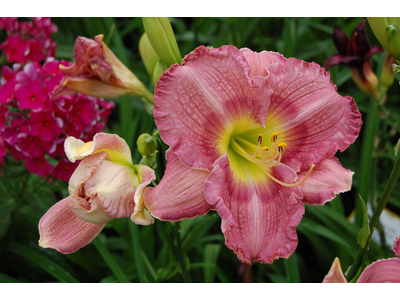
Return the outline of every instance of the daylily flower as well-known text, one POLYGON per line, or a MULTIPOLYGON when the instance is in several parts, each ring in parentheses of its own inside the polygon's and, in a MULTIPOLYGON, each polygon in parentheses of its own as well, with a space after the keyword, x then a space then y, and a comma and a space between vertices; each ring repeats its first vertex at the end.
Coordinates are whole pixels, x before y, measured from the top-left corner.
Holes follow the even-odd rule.
POLYGON ((167 169, 159 185, 154 188, 147 188, 144 193, 144 203, 153 216, 162 220, 175 221, 204 214, 211 209, 216 209, 222 220, 221 228, 225 236, 226 245, 235 252, 240 260, 250 264, 253 260, 268 263, 279 257, 288 258, 297 247, 296 227, 304 214, 304 204, 321 205, 334 198, 336 194, 350 190, 353 172, 343 168, 334 156, 337 150, 343 151, 357 138, 361 124, 361 116, 353 99, 339 95, 327 72, 318 65, 293 58, 286 59, 278 53, 264 51, 260 53, 227 45, 215 50, 200 46, 183 59, 182 65, 175 64, 160 77, 156 87, 154 103, 154 116, 161 137, 170 147, 166 154, 167 169))
POLYGON ((115 55, 107 46, 103 41, 103 35, 97 35, 94 40, 83 37, 77 37, 74 48, 75 52, 74 56, 76 63, 69 67, 60 65, 61 71, 66 75, 61 83, 53 92, 53 97, 64 95, 73 94, 80 92, 91 96, 103 98, 114 98, 126 95, 142 97, 152 102, 153 96, 146 88, 143 84, 115 55))
POLYGON ((71 177, 69 183, 69 196, 55 204, 41 219, 39 223, 40 238, 39 245, 45 248, 53 248, 62 253, 72 253, 88 244, 96 237, 106 224, 115 218, 131 217, 132 221, 138 224, 150 224, 153 220, 143 208, 142 191, 155 177, 154 171, 145 165, 132 165, 131 152, 125 141, 116 135, 99 133, 94 136, 93 141, 86 143, 73 137, 68 137, 65 142, 65 149, 68 159, 72 162, 83 159, 71 177))
POLYGON ((361 20, 352 33, 350 39, 341 31, 338 25, 334 26, 333 38, 333 42, 339 53, 331 56, 325 61, 325 68, 328 68, 334 65, 342 64, 350 68, 353 80, 359 89, 372 95, 375 99, 379 99, 380 96, 378 90, 378 78, 372 69, 370 59, 372 55, 378 52, 384 52, 383 48, 379 46, 370 46, 366 38, 365 27, 366 20, 361 20))
MULTIPOLYGON (((367 266, 358 278, 357 283, 383 283, 387 282, 394 283, 400 283, 400 259, 396 258, 390 258, 388 259, 384 259, 373 262, 371 265, 367 266)), ((339 258, 335 258, 335 259, 328 273, 324 278, 323 283, 348 283, 342 271, 339 258)))

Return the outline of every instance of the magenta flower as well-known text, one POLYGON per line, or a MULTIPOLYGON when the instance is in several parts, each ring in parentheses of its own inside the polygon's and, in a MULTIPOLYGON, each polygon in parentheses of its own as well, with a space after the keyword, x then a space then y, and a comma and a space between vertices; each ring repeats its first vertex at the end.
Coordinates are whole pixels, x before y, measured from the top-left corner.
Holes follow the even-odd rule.
MULTIPOLYGON (((387 282, 392 283, 400 283, 400 259, 396 258, 389 258, 376 261, 366 267, 359 277, 356 283, 383 283, 387 282)), ((328 273, 324 278, 323 283, 348 283, 342 271, 339 258, 335 258, 335 259, 328 273)))
POLYGON ((0 47, 4 52, 6 56, 8 62, 17 62, 24 63, 28 60, 26 56, 29 52, 29 44, 26 40, 20 39, 22 38, 18 35, 11 35, 6 38, 6 40, 4 43, 0 45, 0 47))
POLYGON ((56 42, 51 39, 51 34, 57 32, 57 27, 52 23, 50 18, 32 18, 32 22, 30 21, 19 22, 17 18, 0 18, 0 29, 5 28, 8 35, 5 42, 0 45, 0 47, 4 52, 8 62, 16 62, 24 64, 29 61, 33 61, 38 62, 43 60, 48 57, 54 57, 55 55, 56 42))
POLYGON ((32 111, 30 118, 30 122, 31 134, 33 136, 40 137, 48 142, 52 142, 54 138, 62 133, 63 123, 62 118, 56 118, 52 110, 41 110, 39 111, 32 111))
POLYGON ((184 58, 181 66, 174 65, 162 75, 157 84, 154 102, 154 117, 162 139, 171 147, 167 154, 167 170, 157 188, 147 188, 144 193, 144 203, 153 216, 162 220, 174 221, 207 213, 208 209, 215 209, 222 218, 221 228, 224 234, 226 245, 235 252, 240 260, 249 264, 253 261, 268 263, 279 257, 288 258, 297 247, 296 227, 304 212, 304 203, 321 205, 334 198, 336 194, 350 190, 353 172, 343 168, 334 156, 337 150, 343 151, 357 138, 361 124, 361 116, 353 99, 339 95, 327 72, 318 65, 291 58, 287 59, 277 53, 263 51, 259 53, 246 49, 239 50, 233 46, 224 46, 218 49, 211 49, 201 46, 184 58))
MULTIPOLYGON (((0 102, 4 108, 11 108, 1 129, 2 143, 13 157, 18 160, 26 161, 25 167, 30 171, 44 177, 57 175, 59 179, 68 181, 69 177, 77 166, 65 160, 65 154, 63 145, 67 136, 72 136, 87 141, 91 140, 94 134, 103 130, 106 126, 106 121, 115 103, 106 101, 78 93, 72 96, 62 96, 55 98, 51 98, 51 92, 60 82, 64 76, 59 69, 60 64, 67 66, 72 63, 48 58, 43 66, 34 61, 23 66, 19 64, 14 64, 12 69, 8 66, 3 67, 0 91, 0 102), (49 164, 48 156, 60 161, 58 165, 49 164), (44 167, 39 167, 42 162, 44 167)), ((43 27, 49 26, 48 21, 43 20, 43 27)))
POLYGON ((45 248, 53 248, 62 253, 72 253, 88 244, 96 237, 106 224, 115 218, 131 217, 132 221, 139 224, 150 224, 152 220, 147 211, 142 210, 142 196, 144 188, 155 178, 154 171, 145 165, 133 165, 130 150, 125 141, 116 135, 100 133, 95 135, 93 141, 86 143, 72 137, 67 138, 65 144, 65 151, 70 161, 82 160, 69 180, 69 196, 55 204, 41 219, 39 223, 40 238, 39 245, 45 248))
POLYGON ((49 95, 45 88, 43 84, 40 80, 34 80, 29 82, 24 86, 20 86, 15 92, 15 96, 18 101, 19 109, 37 109, 41 108, 49 97, 49 95))

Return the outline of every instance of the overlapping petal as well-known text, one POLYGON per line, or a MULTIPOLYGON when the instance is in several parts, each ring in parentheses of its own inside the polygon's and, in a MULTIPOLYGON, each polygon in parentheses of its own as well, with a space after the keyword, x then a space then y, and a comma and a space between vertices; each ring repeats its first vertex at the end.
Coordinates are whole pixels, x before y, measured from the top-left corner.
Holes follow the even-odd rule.
POLYGON ((242 119, 250 120, 250 126, 257 122, 259 126, 263 126, 269 104, 269 97, 271 93, 266 82, 266 78, 259 77, 249 78, 249 65, 239 50, 232 46, 224 46, 218 49, 208 49, 201 45, 193 52, 185 57, 181 66, 175 65, 165 72, 158 82, 155 90, 154 111, 154 117, 162 138, 173 150, 184 164, 192 168, 201 169, 211 171, 215 160, 222 155, 226 149, 220 149, 218 145, 224 132, 231 130, 232 123, 242 119))
POLYGON ((72 253, 85 246, 91 242, 100 232, 103 229, 104 225, 100 225, 87 222, 79 218, 70 208, 71 196, 58 202, 53 206, 49 210, 41 219, 39 223, 39 228, 40 236, 39 245, 44 248, 53 248, 64 254, 72 253))
POLYGON ((167 167, 162 180, 157 187, 153 188, 149 187, 144 192, 144 203, 153 216, 164 221, 177 221, 186 218, 192 218, 198 215, 205 215, 212 207, 206 200, 203 192, 204 188, 204 184, 210 173, 204 170, 193 170, 182 164, 176 154, 170 149, 166 151, 167 167))
POLYGON ((143 195, 145 189, 152 181, 156 179, 156 177, 153 170, 146 166, 142 165, 136 165, 135 167, 138 173, 139 179, 141 183, 137 186, 134 197, 135 206, 134 208, 134 212, 131 216, 131 220, 135 223, 139 225, 148 225, 154 223, 154 219, 152 217, 145 208, 144 200, 143 195))
POLYGON ((108 160, 123 163, 132 164, 132 161, 130 149, 125 140, 114 134, 101 133, 97 133, 94 137, 92 142, 85 143, 81 140, 75 138, 71 136, 66 139, 64 144, 65 152, 68 158, 72 162, 82 159, 94 153, 99 152, 105 152, 109 155, 108 160))
MULTIPOLYGON (((314 205, 322 205, 327 201, 334 199, 337 194, 350 190, 351 188, 353 172, 342 167, 339 161, 336 157, 332 157, 323 160, 322 162, 315 166, 308 178, 299 186, 303 194, 302 202, 314 205)), ((300 181, 307 174, 307 170, 297 173, 300 181)))
MULTIPOLYGON (((253 260, 269 263, 280 256, 288 258, 297 246, 297 236, 295 228, 300 221, 304 212, 304 204, 298 199, 302 197, 298 187, 283 187, 277 183, 267 178, 262 182, 254 182, 251 178, 247 181, 236 178, 230 168, 228 156, 224 155, 215 162, 215 168, 210 175, 205 184, 205 195, 208 202, 216 206, 218 213, 223 220, 222 227, 227 246, 235 252, 241 261, 249 263, 253 260)), ((295 172, 282 163, 272 168, 272 175, 279 180, 288 183, 293 183, 297 178, 295 172)))
POLYGON ((259 76, 266 77, 268 74, 267 67, 272 64, 279 62, 284 63, 286 62, 286 58, 282 55, 280 53, 268 51, 263 51, 259 53, 253 51, 247 48, 239 49, 246 59, 250 67, 249 77, 259 76))
POLYGON ((267 68, 270 73, 269 82, 273 93, 266 123, 267 132, 281 131, 280 139, 288 145, 281 161, 297 171, 308 169, 313 164, 317 164, 326 158, 332 157, 337 150, 344 151, 357 137, 362 123, 360 114, 352 97, 343 97, 336 92, 336 87, 330 80, 329 74, 317 64, 291 58, 284 64, 272 64, 267 68))

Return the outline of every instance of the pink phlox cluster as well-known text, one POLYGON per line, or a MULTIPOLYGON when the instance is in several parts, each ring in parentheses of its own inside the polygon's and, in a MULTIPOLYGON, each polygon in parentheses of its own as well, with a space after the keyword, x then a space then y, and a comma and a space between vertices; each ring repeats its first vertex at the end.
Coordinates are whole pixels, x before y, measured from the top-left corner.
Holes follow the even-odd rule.
POLYGON ((9 63, 15 62, 24 64, 28 62, 39 62, 49 57, 54 57, 56 49, 56 42, 51 38, 51 34, 57 32, 57 28, 55 24, 54 25, 49 17, 41 18, 39 17, 31 18, 31 21, 21 21, 17 18, 13 17, 0 17, 0 29, 4 29, 8 36, 4 43, 0 44, 0 49, 2 49, 6 58, 9 63))
POLYGON ((77 163, 71 163, 66 159, 63 146, 66 137, 73 136, 85 141, 91 141, 94 134, 103 130, 106 126, 107 120, 115 103, 78 93, 74 95, 60 96, 56 98, 52 98, 51 94, 55 86, 59 84, 64 76, 60 71, 59 65, 68 66, 72 63, 65 61, 59 61, 53 58, 47 58, 43 66, 36 62, 30 62, 23 66, 15 63, 11 68, 7 66, 3 67, 0 91, 0 161, 1 163, 6 151, 17 160, 25 162, 25 168, 29 171, 43 177, 56 178, 67 181, 77 166, 77 163))

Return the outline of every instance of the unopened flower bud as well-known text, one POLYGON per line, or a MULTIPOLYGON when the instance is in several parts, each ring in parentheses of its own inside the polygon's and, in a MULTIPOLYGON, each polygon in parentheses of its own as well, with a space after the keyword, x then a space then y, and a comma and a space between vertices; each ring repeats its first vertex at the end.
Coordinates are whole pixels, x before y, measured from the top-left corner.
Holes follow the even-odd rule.
POLYGON ((152 82, 155 86, 158 80, 166 69, 167 69, 166 67, 160 59, 156 64, 153 71, 152 78, 152 82))
POLYGON ((175 37, 172 27, 167 17, 144 17, 143 22, 144 28, 148 38, 154 50, 161 59, 165 65, 169 66, 176 63, 180 64, 182 60, 182 57, 178 46, 175 37))
POLYGON ((399 28, 400 21, 400 17, 368 17, 368 21, 376 37, 382 46, 393 56, 397 63, 400 63, 400 26, 399 28))
POLYGON ((152 104, 153 100, 153 94, 149 92, 142 82, 123 64, 107 46, 103 41, 103 35, 97 35, 94 40, 83 37, 78 37, 75 43, 75 57, 76 63, 69 67, 60 66, 61 71, 66 75, 61 83, 53 91, 53 98, 62 95, 75 94, 79 92, 95 97, 108 98, 115 98, 125 95, 129 95, 135 97, 142 97, 152 104))
POLYGON ((157 148, 157 142, 154 137, 149 134, 145 133, 140 135, 137 141, 138 150, 142 155, 147 156, 153 153, 157 148))
POLYGON ((146 33, 145 34, 144 32, 139 41, 139 49, 140 55, 145 66, 147 72, 150 76, 151 77, 153 76, 153 72, 156 65, 160 59, 159 57, 154 50, 150 43, 146 33))
POLYGON ((389 54, 388 54, 385 59, 383 64, 382 69, 379 80, 380 84, 380 90, 381 94, 386 94, 386 93, 389 88, 393 83, 394 82, 395 74, 392 69, 392 66, 395 62, 394 58, 389 54))

